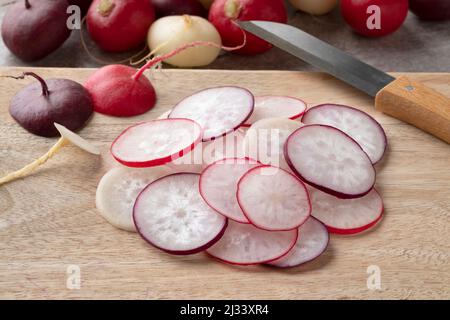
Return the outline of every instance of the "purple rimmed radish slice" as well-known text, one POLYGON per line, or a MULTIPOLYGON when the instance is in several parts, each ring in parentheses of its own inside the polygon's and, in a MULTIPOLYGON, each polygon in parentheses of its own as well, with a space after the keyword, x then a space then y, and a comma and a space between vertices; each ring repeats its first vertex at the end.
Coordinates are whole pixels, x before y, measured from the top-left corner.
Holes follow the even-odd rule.
POLYGON ((291 97, 283 96, 260 96, 255 98, 254 111, 251 116, 246 122, 243 126, 249 127, 256 122, 263 119, 274 118, 282 118, 294 120, 299 118, 306 112, 307 106, 305 102, 299 99, 291 97))
POLYGON ((137 231, 148 243, 170 254, 180 255, 195 254, 208 248, 219 240, 225 232, 227 225, 227 219, 213 210, 204 202, 199 193, 199 174, 182 173, 167 176, 155 181, 146 187, 139 195, 134 206, 133 217, 137 231))
POLYGON ((303 181, 316 188, 330 194, 343 199, 359 198, 369 193, 375 184, 376 176, 375 170, 370 159, 357 142, 340 130, 329 126, 321 125, 309 125, 301 128, 294 132, 288 139, 285 145, 285 157, 290 167, 303 181))
POLYGON ((55 128, 61 135, 60 139, 51 147, 49 151, 42 156, 32 162, 21 169, 10 173, 5 176, 0 178, 0 186, 4 184, 8 183, 27 176, 44 164, 62 150, 66 145, 72 144, 85 151, 88 153, 96 155, 100 155, 100 150, 95 146, 80 136, 61 125, 54 123, 55 128))
POLYGON ((302 118, 302 122, 307 125, 316 124, 328 125, 336 128, 346 133, 356 141, 368 155, 371 160, 374 164, 378 162, 383 158, 387 145, 387 138, 384 130, 380 124, 372 117, 366 113, 355 108, 343 105, 329 104, 324 104, 312 108, 307 111, 302 118))
POLYGON ((216 162, 208 166, 201 174, 199 186, 200 194, 209 206, 224 216, 240 223, 250 223, 239 206, 236 195, 238 182, 241 177, 249 170, 262 164, 250 159, 227 158, 216 162))
POLYGON ((175 106, 168 118, 185 118, 193 120, 200 124, 204 131, 203 137, 203 141, 208 141, 225 135, 237 129, 249 118, 253 111, 254 105, 254 98, 251 92, 246 89, 238 87, 217 87, 200 91, 184 99, 175 106))
POLYGON ((228 227, 220 240, 208 249, 207 253, 213 257, 223 262, 236 265, 251 265, 267 263, 280 258, 289 252, 296 243, 298 235, 298 230, 273 232, 262 230, 248 224, 243 224, 233 221, 229 221, 228 227))
POLYGON ((255 226, 261 229, 269 231, 285 231, 295 229, 302 225, 309 217, 311 213, 311 206, 308 193, 306 187, 301 180, 292 174, 282 169, 268 166, 259 166, 246 172, 239 181, 236 194, 239 206, 247 219, 255 226))
POLYGON ((277 260, 270 262, 269 265, 281 268, 286 268, 295 267, 311 261, 320 256, 327 248, 329 241, 329 234, 326 227, 321 222, 311 216, 299 229, 299 234, 298 239, 295 245, 287 255, 277 260))
POLYGON ((157 166, 165 164, 185 155, 193 150, 197 144, 201 142, 202 134, 202 128, 195 122, 188 119, 164 119, 162 120, 155 120, 135 125, 130 127, 120 134, 113 143, 111 147, 111 153, 117 161, 126 166, 139 168, 157 166))
POLYGON ((286 170, 290 169, 284 157, 284 145, 291 134, 304 125, 301 122, 283 118, 270 118, 268 119, 263 119, 256 122, 246 131, 244 142, 244 152, 246 156, 255 159, 264 164, 280 167, 286 170))
POLYGON ((150 168, 140 169, 134 169, 123 167, 117 167, 107 172, 100 181, 96 193, 96 206, 100 213, 109 223, 117 228, 129 231, 136 231, 133 219, 133 207, 137 197, 142 190, 150 183, 171 173, 170 169, 164 166, 150 168))
POLYGON ((364 197, 356 199, 339 199, 314 188, 308 188, 313 209, 312 215, 325 224, 331 233, 348 235, 360 233, 367 230, 377 224, 382 218, 384 209, 383 200, 377 191, 373 189, 364 197))

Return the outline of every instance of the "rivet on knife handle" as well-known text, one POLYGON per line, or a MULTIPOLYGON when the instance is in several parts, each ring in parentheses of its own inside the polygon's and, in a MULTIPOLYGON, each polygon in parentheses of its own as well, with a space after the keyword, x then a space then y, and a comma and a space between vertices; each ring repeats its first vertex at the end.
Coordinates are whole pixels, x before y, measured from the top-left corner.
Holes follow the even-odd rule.
POLYGON ((378 110, 384 113, 415 126, 437 137, 450 144, 450 98, 449 98, 422 84, 411 80, 406 77, 400 77, 381 90, 376 96, 375 105, 378 110))

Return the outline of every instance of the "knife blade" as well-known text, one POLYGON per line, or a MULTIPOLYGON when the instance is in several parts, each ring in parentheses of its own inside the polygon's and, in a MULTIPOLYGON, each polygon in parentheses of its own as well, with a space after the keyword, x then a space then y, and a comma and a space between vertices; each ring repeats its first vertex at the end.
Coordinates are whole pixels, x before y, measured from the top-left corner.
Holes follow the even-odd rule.
POLYGON ((374 97, 379 91, 390 83, 395 80, 395 78, 355 58, 319 39, 299 29, 286 24, 264 21, 238 21, 241 28, 255 35, 298 58, 322 70, 368 94, 374 97))
POLYGON ((361 61, 321 40, 295 27, 285 24, 266 21, 238 21, 239 26, 244 30, 262 39, 304 61, 326 72, 375 98, 375 108, 380 111, 417 127, 441 139, 450 144, 450 98, 404 76, 396 78, 361 61))

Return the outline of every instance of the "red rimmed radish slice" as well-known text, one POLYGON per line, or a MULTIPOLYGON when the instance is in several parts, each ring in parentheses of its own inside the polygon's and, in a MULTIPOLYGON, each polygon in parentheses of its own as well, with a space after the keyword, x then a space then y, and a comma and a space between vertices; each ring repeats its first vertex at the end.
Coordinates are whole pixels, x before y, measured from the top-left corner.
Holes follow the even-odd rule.
POLYGON ((250 223, 239 206, 236 196, 238 181, 247 171, 261 164, 253 160, 247 159, 228 158, 216 162, 207 167, 201 174, 199 188, 200 186, 200 194, 208 205, 215 210, 226 217, 241 223, 250 223))
POLYGON ((260 96, 255 98, 254 110, 250 118, 246 122, 243 126, 249 127, 256 122, 263 119, 272 118, 276 117, 294 120, 299 118, 306 112, 307 106, 305 102, 299 99, 291 97, 283 96, 260 96))
POLYGON ((329 234, 326 227, 321 222, 311 216, 299 229, 299 234, 298 239, 295 245, 287 255, 277 260, 271 262, 268 264, 281 268, 287 268, 299 266, 315 259, 321 255, 327 248, 329 241, 329 234))
POLYGON ((215 244, 208 249, 207 253, 215 258, 227 263, 238 265, 252 265, 266 263, 280 258, 290 251, 297 241, 298 234, 298 230, 273 232, 262 230, 248 224, 243 224, 229 220, 228 226, 222 238, 215 244))
POLYGON ((374 165, 381 160, 385 152, 387 145, 387 138, 384 130, 380 124, 372 117, 363 111, 348 106, 332 104, 324 104, 309 109, 302 118, 302 122, 306 124, 319 124, 332 126, 346 133, 356 141, 368 155, 374 165))
POLYGON ((100 213, 109 223, 118 228, 128 231, 136 231, 133 219, 133 207, 137 197, 142 190, 150 183, 166 175, 170 174, 169 168, 162 166, 158 167, 141 169, 134 169, 123 167, 117 167, 107 172, 101 179, 96 192, 96 206, 100 213))
POLYGON ((264 164, 280 167, 286 170, 290 170, 288 165, 284 157, 284 145, 291 134, 304 125, 301 122, 282 118, 270 118, 268 119, 263 119, 256 122, 247 130, 244 141, 244 151, 246 156, 255 159, 264 164))
POLYGON ((325 224, 331 233, 342 234, 356 234, 365 231, 378 223, 382 218, 384 209, 383 200, 377 191, 373 189, 364 197, 356 199, 339 199, 314 188, 308 188, 313 210, 312 215, 325 224))
POLYGON ((150 244, 166 252, 177 255, 195 254, 208 248, 221 238, 227 226, 227 219, 213 210, 204 202, 199 193, 199 174, 182 173, 164 177, 150 184, 141 192, 136 201, 133 214, 134 221, 139 234, 150 244))
POLYGON ((89 153, 96 155, 100 155, 102 153, 101 152, 99 148, 88 141, 82 138, 82 137, 63 126, 57 123, 54 123, 54 125, 62 137, 66 139, 72 143, 72 144, 89 153))
POLYGON ((176 159, 192 151, 197 144, 201 142, 202 130, 200 126, 194 121, 187 119, 166 119, 162 120, 155 120, 135 125, 125 130, 113 143, 111 147, 111 152, 116 160, 126 166, 133 167, 147 167, 163 165, 176 159))
POLYGON ((239 181, 236 196, 237 194, 238 203, 248 220, 257 227, 269 231, 283 231, 295 229, 302 225, 309 217, 311 213, 311 206, 308 193, 306 187, 301 180, 292 174, 282 169, 268 166, 259 166, 246 172, 239 181))
POLYGON ((375 170, 369 158, 356 141, 349 136, 338 129, 329 126, 319 125, 309 125, 301 128, 294 132, 288 139, 285 145, 285 157, 292 170, 304 181, 312 186, 337 197, 347 199, 358 198, 368 194, 375 184, 376 174, 375 170))
POLYGON ((229 133, 222 137, 203 143, 203 159, 205 164, 208 165, 220 160, 227 158, 244 158, 245 156, 243 146, 244 142, 245 132, 241 129, 237 129, 236 131, 229 133))
POLYGON ((222 136, 238 128, 249 118, 253 111, 254 103, 254 98, 251 92, 246 89, 238 87, 217 87, 204 90, 186 98, 176 105, 168 118, 185 118, 193 120, 200 124, 204 131, 203 141, 208 141, 222 136))

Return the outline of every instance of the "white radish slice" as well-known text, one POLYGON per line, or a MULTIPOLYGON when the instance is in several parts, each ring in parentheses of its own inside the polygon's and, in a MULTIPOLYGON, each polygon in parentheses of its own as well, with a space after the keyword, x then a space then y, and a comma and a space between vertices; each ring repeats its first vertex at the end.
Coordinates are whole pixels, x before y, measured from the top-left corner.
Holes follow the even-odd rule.
POLYGON ((244 215, 238 203, 236 195, 238 182, 243 175, 250 169, 261 165, 261 164, 249 159, 228 158, 216 162, 207 167, 202 173, 200 179, 200 194, 209 206, 224 216, 241 223, 249 223, 248 219, 244 215))
POLYGON ((260 96, 255 98, 255 102, 254 111, 251 116, 246 122, 243 126, 249 127, 256 122, 262 119, 273 118, 277 117, 294 120, 299 118, 306 112, 307 106, 305 102, 299 99, 291 97, 283 96, 260 96))
POLYGON ((374 165, 381 160, 385 152, 387 145, 387 138, 385 132, 382 127, 373 117, 362 111, 348 106, 332 104, 324 104, 312 108, 306 112, 301 121, 306 124, 317 124, 328 125, 339 129, 347 134, 360 144, 362 148, 368 155, 374 165))
POLYGON ((58 131, 61 135, 63 137, 69 141, 74 145, 87 152, 96 155, 100 155, 100 149, 77 134, 73 132, 65 127, 57 123, 54 123, 54 125, 58 131))
POLYGON ((259 229, 251 225, 238 223, 230 220, 228 226, 222 238, 215 244, 208 249, 207 253, 215 258, 227 263, 238 265, 252 265, 266 263, 278 259, 288 253, 295 244, 298 236, 298 229, 287 231, 271 232, 259 229))
POLYGON ((268 166, 259 166, 246 172, 238 183, 237 197, 239 205, 247 218, 252 224, 259 228, 269 231, 283 231, 295 229, 302 225, 310 216, 311 212, 311 205, 306 187, 301 180, 292 174, 282 169, 268 166))
POLYGON ((383 201, 378 192, 374 189, 364 197, 356 199, 339 199, 314 188, 309 188, 310 196, 313 210, 312 215, 325 224, 331 233, 342 234, 356 234, 364 231, 370 228, 379 222, 383 215, 384 208, 383 201))
POLYGON ((96 197, 96 206, 100 213, 109 223, 118 228, 128 231, 136 231, 133 219, 133 207, 137 197, 142 190, 150 183, 166 175, 170 174, 169 168, 163 166, 159 167, 140 169, 134 169, 123 167, 118 167, 111 170, 106 173, 101 180, 97 188, 96 197))
POLYGON ((281 118, 270 118, 257 121, 247 130, 244 141, 245 156, 255 159, 264 164, 284 168, 282 169, 289 170, 289 167, 284 157, 284 146, 289 136, 296 130, 303 126, 302 122, 281 118))
POLYGON ((326 227, 321 222, 311 216, 299 229, 299 234, 298 239, 295 245, 287 255, 277 260, 270 262, 269 264, 277 267, 284 268, 296 267, 313 260, 320 256, 327 248, 329 241, 329 234, 326 227))
POLYGON ((163 165, 180 157, 194 149, 197 144, 201 142, 202 130, 200 126, 194 121, 187 119, 167 119, 163 120, 155 120, 135 125, 125 130, 113 143, 111 148, 111 152, 115 159, 126 166, 133 167, 147 167, 163 165))
POLYGON ((171 109, 167 111, 160 115, 157 119, 168 119, 170 114, 172 111, 171 109))
POLYGON ((204 90, 186 98, 173 108, 169 118, 185 118, 193 120, 200 124, 204 131, 203 141, 208 141, 222 136, 238 128, 249 118, 253 111, 254 105, 254 98, 251 92, 246 89, 237 87, 218 87, 204 90))
POLYGON ((220 239, 225 231, 227 224, 227 219, 210 208, 202 199, 199 192, 199 174, 182 173, 164 177, 148 185, 137 198, 134 208, 133 218, 138 232, 148 243, 166 252, 177 255, 195 254, 208 248, 220 239))
POLYGON ((376 174, 375 170, 368 156, 356 142, 346 134, 335 128, 322 125, 310 125, 301 128, 294 132, 289 138, 285 146, 285 157, 292 170, 304 181, 314 187, 337 197, 349 199, 361 197, 368 194, 375 184, 376 174))

